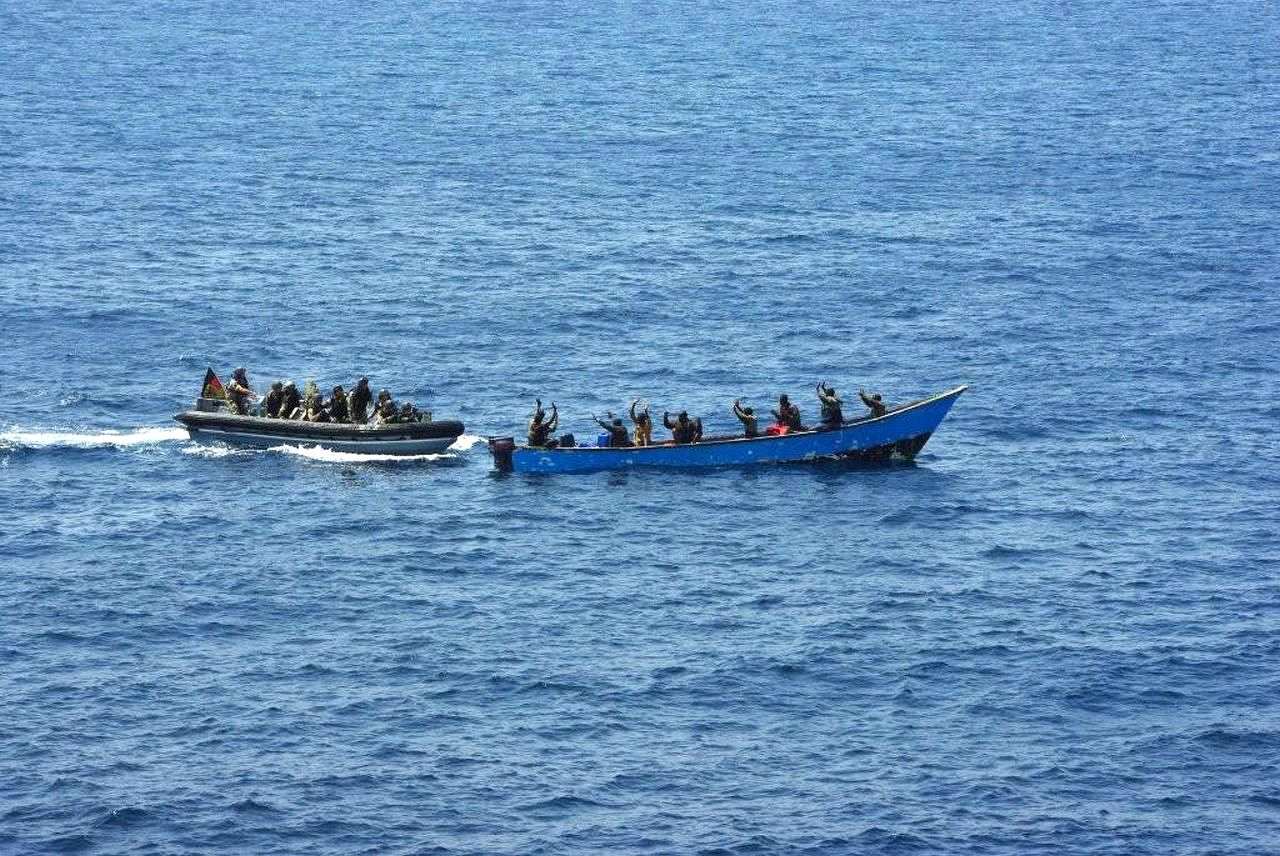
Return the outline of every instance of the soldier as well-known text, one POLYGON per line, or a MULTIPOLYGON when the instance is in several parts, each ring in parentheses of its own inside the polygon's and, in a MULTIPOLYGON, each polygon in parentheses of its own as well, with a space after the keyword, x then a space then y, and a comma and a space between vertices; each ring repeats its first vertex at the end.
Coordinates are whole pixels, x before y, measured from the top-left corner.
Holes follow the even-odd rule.
POLYGON ((365 424, 368 420, 367 408, 371 402, 372 395, 369 386, 369 381, 367 377, 360 377, 348 398, 350 420, 357 424, 365 424))
POLYGON ((288 380, 283 384, 279 414, 280 419, 297 419, 301 417, 301 398, 294 382, 288 380))
POLYGON ((326 403, 326 407, 333 422, 345 423, 350 421, 350 413, 348 397, 340 384, 333 388, 330 399, 326 403))
POLYGON ((265 398, 263 404, 264 413, 267 418, 278 418, 280 415, 280 410, 283 397, 283 384, 279 380, 271 384, 269 392, 265 398))
POLYGON ((226 386, 225 394, 231 411, 238 415, 247 415, 249 400, 256 397, 250 386, 245 368, 241 367, 234 370, 231 381, 226 386))

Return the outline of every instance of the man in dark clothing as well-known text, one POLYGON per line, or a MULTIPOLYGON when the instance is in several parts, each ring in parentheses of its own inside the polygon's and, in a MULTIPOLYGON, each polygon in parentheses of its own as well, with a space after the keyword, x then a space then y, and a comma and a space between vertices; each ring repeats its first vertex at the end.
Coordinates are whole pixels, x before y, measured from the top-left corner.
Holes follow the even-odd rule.
POLYGON ((361 377, 348 397, 349 419, 355 424, 365 424, 368 420, 367 410, 371 402, 372 396, 369 386, 369 381, 367 377, 361 377))
POLYGON ((734 414, 743 424, 745 435, 748 438, 758 437, 758 421, 751 407, 742 407, 739 400, 735 400, 733 407, 734 414))
POLYGON ((280 419, 297 419, 302 415, 300 411, 301 397, 293 381, 288 381, 283 384, 279 414, 280 419))
POLYGON ((606 415, 611 419, 610 423, 594 416, 596 422, 610 434, 609 446, 614 448, 623 447, 629 447, 633 445, 628 431, 620 418, 613 417, 611 412, 606 415))
POLYGON ((394 402, 389 395, 386 398, 380 399, 375 415, 375 424, 386 424, 397 423, 401 421, 398 410, 394 402))
POLYGON ((323 398, 317 390, 313 395, 307 396, 302 419, 309 422, 326 423, 331 421, 330 415, 325 408, 323 398))
POLYGON ((672 432, 672 439, 677 444, 683 444, 693 442, 695 427, 694 423, 690 421, 687 411, 681 411, 674 422, 671 420, 669 412, 664 411, 663 420, 663 425, 672 432))
POLYGON ((325 404, 332 422, 345 423, 350 421, 350 413, 348 397, 342 385, 334 386, 330 399, 325 404))
POLYGON ((883 416, 887 411, 887 407, 885 406, 879 393, 875 393, 869 396, 861 388, 858 393, 862 401, 871 411, 873 418, 883 416))
POLYGON ((270 418, 278 418, 280 415, 280 410, 283 397, 283 384, 279 380, 271 384, 270 390, 263 402, 264 415, 270 418))
POLYGON ((241 367, 234 370, 231 381, 226 385, 225 394, 230 408, 236 415, 247 415, 250 400, 256 397, 250 387, 245 368, 241 367))
POLYGON ((817 393, 821 406, 821 424, 824 429, 832 429, 841 427, 843 423, 842 402, 834 388, 819 382, 817 386, 817 393))
POLYGON ((551 414, 549 419, 542 407, 540 399, 537 399, 534 413, 528 425, 528 446, 535 448, 553 448, 556 442, 550 438, 558 426, 558 411, 554 401, 551 406, 551 414))
POLYGON ((800 408, 791 402, 786 394, 782 394, 779 399, 778 408, 771 411, 778 425, 784 426, 791 431, 804 431, 801 420, 800 408))

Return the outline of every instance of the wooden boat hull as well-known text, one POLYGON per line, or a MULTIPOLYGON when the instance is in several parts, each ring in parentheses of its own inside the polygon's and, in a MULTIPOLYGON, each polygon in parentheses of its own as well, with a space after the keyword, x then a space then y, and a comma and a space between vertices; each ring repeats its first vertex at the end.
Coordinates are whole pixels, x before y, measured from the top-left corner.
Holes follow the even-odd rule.
POLYGON ((544 449, 515 446, 508 437, 491 439, 489 443, 498 470, 518 472, 564 473, 650 467, 685 469, 790 462, 828 458, 887 459, 895 455, 910 458, 920 451, 967 386, 960 386, 934 396, 899 407, 880 417, 855 420, 835 429, 805 431, 786 435, 751 438, 713 439, 693 444, 624 448, 566 448, 544 449))
POLYGON ((447 449, 464 431, 463 423, 451 420, 437 422, 366 425, 306 422, 191 410, 176 415, 175 419, 184 425, 195 442, 220 443, 252 448, 269 448, 284 445, 317 446, 334 451, 362 454, 395 455, 415 455, 439 453, 447 449))

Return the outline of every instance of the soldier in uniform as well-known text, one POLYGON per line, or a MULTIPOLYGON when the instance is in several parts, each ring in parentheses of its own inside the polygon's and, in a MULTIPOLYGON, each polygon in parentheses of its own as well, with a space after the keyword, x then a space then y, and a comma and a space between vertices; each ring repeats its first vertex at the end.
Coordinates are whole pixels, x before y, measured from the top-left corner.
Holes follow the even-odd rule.
POLYGON ((369 381, 367 377, 360 377, 348 398, 350 420, 357 424, 365 424, 368 420, 367 410, 371 401, 372 396, 369 386, 369 381))
POLYGON ((280 419, 297 419, 301 417, 301 398, 294 382, 286 381, 283 385, 279 415, 280 419))
POLYGON ((281 381, 271 383, 270 390, 264 400, 263 405, 263 411, 265 416, 271 418, 279 418, 283 395, 283 385, 281 381))
POLYGON ((332 422, 345 423, 350 421, 350 414, 348 397, 340 384, 333 388, 330 399, 325 404, 332 422))
POLYGON ((232 412, 238 415, 248 415, 248 406, 251 399, 256 397, 249 384, 246 369, 241 367, 234 370, 231 381, 226 386, 225 395, 232 412))

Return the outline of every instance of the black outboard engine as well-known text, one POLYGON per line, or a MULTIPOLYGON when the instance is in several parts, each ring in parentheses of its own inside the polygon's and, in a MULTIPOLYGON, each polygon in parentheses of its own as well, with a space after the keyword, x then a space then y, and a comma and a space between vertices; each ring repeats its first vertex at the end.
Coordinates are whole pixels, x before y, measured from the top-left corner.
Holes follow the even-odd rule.
POLYGON ((515 447, 514 437, 496 437, 489 439, 488 444, 497 469, 504 472, 511 472, 513 468, 513 454, 515 447))

